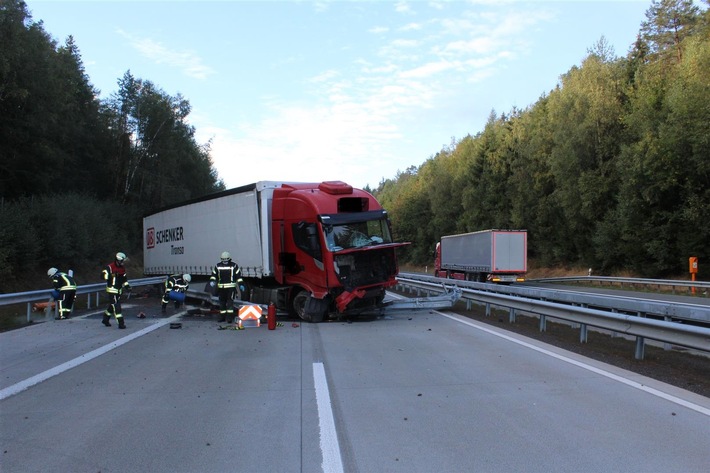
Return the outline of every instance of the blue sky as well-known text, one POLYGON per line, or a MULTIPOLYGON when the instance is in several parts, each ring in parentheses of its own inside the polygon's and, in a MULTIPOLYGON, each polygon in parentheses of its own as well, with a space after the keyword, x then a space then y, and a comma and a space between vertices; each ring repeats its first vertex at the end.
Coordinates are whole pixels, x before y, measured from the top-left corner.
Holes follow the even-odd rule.
POLYGON ((492 110, 500 114, 531 105, 557 85, 559 77, 581 61, 603 36, 619 56, 625 56, 635 39, 652 0, 462 1, 185 1, 26 0, 34 21, 43 21, 45 30, 60 43, 73 34, 91 82, 105 99, 117 90, 117 81, 128 69, 135 77, 151 81, 170 95, 182 94, 193 105, 189 121, 195 127, 198 143, 212 142, 212 156, 215 167, 228 188, 265 180, 307 181, 343 180, 357 187, 375 186, 412 166, 418 166, 456 140, 481 132, 492 110))

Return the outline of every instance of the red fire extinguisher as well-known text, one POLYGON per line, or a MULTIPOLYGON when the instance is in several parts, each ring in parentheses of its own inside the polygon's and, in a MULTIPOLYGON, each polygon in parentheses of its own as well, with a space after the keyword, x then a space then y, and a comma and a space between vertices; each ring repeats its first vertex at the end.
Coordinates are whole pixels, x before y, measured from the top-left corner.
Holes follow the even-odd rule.
POLYGON ((274 330, 276 326, 276 309, 273 303, 274 302, 271 302, 268 307, 268 308, 267 314, 268 330, 274 330))

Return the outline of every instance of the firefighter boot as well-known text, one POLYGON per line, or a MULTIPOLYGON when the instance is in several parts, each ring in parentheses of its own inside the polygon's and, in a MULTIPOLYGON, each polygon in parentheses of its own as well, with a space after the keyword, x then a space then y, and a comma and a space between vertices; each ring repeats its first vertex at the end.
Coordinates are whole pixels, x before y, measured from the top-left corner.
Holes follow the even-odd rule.
POLYGON ((126 327, 125 323, 124 322, 124 318, 121 316, 117 316, 118 326, 119 329, 125 329, 126 327))
POLYGON ((110 317, 106 314, 104 314, 102 322, 102 324, 108 327, 112 326, 111 325, 110 322, 110 317))
POLYGON ((167 305, 166 303, 162 303, 161 306, 161 311, 162 313, 166 313, 166 309, 167 305))

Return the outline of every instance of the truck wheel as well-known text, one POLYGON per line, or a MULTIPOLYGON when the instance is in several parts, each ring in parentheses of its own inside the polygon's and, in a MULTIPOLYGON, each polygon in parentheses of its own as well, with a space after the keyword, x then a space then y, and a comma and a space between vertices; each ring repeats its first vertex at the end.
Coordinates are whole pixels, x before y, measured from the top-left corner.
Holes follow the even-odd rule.
POLYGON ((305 321, 308 321, 305 315, 305 306, 309 295, 307 291, 301 289, 294 297, 292 301, 292 310, 293 314, 305 321))
POLYGON ((292 303, 292 308, 295 315, 296 315, 304 321, 314 323, 318 323, 323 321, 325 316, 327 305, 323 306, 323 310, 319 310, 321 304, 311 304, 310 308, 312 312, 306 312, 306 306, 311 296, 307 291, 302 290, 294 296, 292 303))

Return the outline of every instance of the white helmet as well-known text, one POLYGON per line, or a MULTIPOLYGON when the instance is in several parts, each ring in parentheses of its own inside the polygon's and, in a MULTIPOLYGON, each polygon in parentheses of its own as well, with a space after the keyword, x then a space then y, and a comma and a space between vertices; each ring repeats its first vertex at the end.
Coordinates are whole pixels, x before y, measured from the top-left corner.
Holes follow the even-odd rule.
POLYGON ((185 282, 189 283, 191 282, 191 278, 190 274, 183 274, 183 279, 185 282))
POLYGON ((226 261, 230 260, 231 258, 231 256, 229 252, 226 251, 221 254, 221 260, 226 261))
POLYGON ((59 270, 56 268, 53 267, 49 269, 47 273, 48 277, 53 277, 59 270))
POLYGON ((122 262, 127 259, 126 255, 122 252, 118 252, 115 256, 116 261, 121 262, 122 262))

